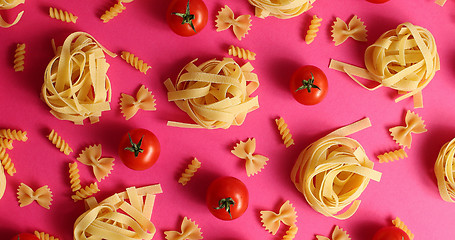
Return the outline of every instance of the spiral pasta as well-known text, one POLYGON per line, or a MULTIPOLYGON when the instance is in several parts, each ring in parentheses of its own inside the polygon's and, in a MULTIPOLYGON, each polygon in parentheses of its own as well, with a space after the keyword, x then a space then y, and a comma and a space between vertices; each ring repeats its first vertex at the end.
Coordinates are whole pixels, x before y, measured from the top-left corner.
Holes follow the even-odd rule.
POLYGON ((255 15, 260 18, 264 18, 268 16, 273 16, 282 19, 286 19, 295 17, 307 11, 313 7, 312 4, 317 0, 248 0, 251 5, 255 6, 255 15))
POLYGON ((60 239, 49 234, 44 232, 34 231, 34 235, 40 240, 58 240, 60 239))
POLYGON ((78 166, 77 162, 72 162, 74 163, 69 163, 69 175, 71 187, 72 192, 75 192, 81 189, 80 178, 78 166))
POLYGON ((4 170, 6 170, 9 175, 12 176, 16 173, 16 168, 15 168, 13 163, 7 152, 6 154, 6 149, 4 148, 0 148, 0 157, 1 165, 3 166, 4 170))
MULTIPOLYGON (((25 2, 25 0, 0 0, 0 10, 5 10, 14 8, 20 4, 26 3, 25 2)), ((10 24, 4 21, 0 14, 0 27, 7 28, 13 26, 19 22, 24 12, 25 11, 21 11, 16 17, 14 21, 10 24)))
POLYGON ((197 171, 201 166, 201 162, 196 158, 194 158, 182 174, 178 181, 180 183, 184 186, 187 184, 197 171))
POLYGON ((19 140, 24 142, 28 140, 27 133, 26 131, 17 130, 13 129, 0 129, 0 137, 3 138, 14 140, 19 140))
POLYGON ((64 10, 51 7, 49 9, 49 16, 54 19, 60 20, 60 21, 69 23, 71 22, 75 24, 78 18, 78 17, 67 11, 64 11, 64 10))
POLYGON ((287 230, 285 235, 283 236, 282 240, 290 240, 294 239, 298 231, 298 227, 295 225, 291 225, 293 226, 290 226, 288 230, 287 230))
POLYGON ((228 54, 231 56, 237 57, 241 58, 245 60, 255 60, 256 53, 255 53, 243 48, 231 45, 230 45, 228 49, 228 54))
POLYGON ((275 119, 275 121, 277 126, 280 134, 282 138, 284 145, 285 143, 286 148, 290 147, 290 146, 295 144, 287 124, 286 123, 282 117, 275 119))
POLYGON ((322 18, 320 18, 315 15, 314 15, 311 21, 309 28, 305 37, 305 42, 308 44, 312 43, 317 35, 318 30, 319 32, 319 27, 321 26, 322 18))
POLYGON ((414 239, 414 235, 410 230, 399 217, 397 217, 391 222, 393 223, 395 227, 399 228, 405 232, 409 237, 412 240, 414 239))
POLYGON ((106 23, 111 20, 126 9, 126 7, 122 4, 124 3, 128 3, 134 1, 132 0, 118 0, 117 3, 108 10, 106 10, 104 14, 100 17, 103 22, 106 23))
POLYGON ((4 138, 0 138, 0 148, 5 148, 10 150, 13 149, 13 145, 12 144, 13 140, 11 139, 4 138))
POLYGON ((70 197, 74 200, 74 202, 85 199, 96 193, 100 191, 96 182, 94 182, 84 188, 82 188, 75 192, 75 194, 70 197))
POLYGON ((434 171, 436 176, 439 193, 443 200, 449 202, 455 202, 455 175, 453 174, 455 171, 455 162, 454 158, 455 154, 455 138, 443 145, 441 148, 434 166, 434 171))
POLYGON ((25 51, 25 44, 17 44, 15 51, 14 58, 14 68, 15 72, 24 71, 24 67, 25 51))
POLYGON ((145 74, 147 73, 148 69, 152 68, 146 63, 139 59, 138 57, 131 53, 126 51, 122 51, 121 56, 122 60, 123 59, 129 64, 141 72, 145 74))
POLYGON ((383 154, 377 156, 377 159, 378 157, 380 163, 390 162, 395 161, 401 159, 407 158, 408 157, 407 154, 403 148, 400 148, 400 149, 393 151, 387 152, 383 154))
POLYGON ((72 149, 66 141, 62 139, 54 129, 52 129, 50 133, 47 137, 56 147, 57 148, 66 155, 70 155, 69 154, 74 151, 72 149))

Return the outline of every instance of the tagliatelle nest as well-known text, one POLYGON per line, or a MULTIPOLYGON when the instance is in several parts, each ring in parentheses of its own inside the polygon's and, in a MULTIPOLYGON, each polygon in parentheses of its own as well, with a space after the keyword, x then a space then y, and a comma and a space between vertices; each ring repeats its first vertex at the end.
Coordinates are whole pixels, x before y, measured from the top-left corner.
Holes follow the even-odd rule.
POLYGON ((233 125, 241 125, 245 120, 247 113, 251 112, 259 107, 257 96, 249 97, 259 86, 257 75, 251 72, 254 69, 250 63, 240 66, 231 58, 224 58, 222 61, 214 59, 205 62, 197 66, 193 63, 198 60, 196 59, 185 66, 177 77, 177 81, 174 83, 169 79, 166 80, 165 85, 168 91, 168 100, 175 102, 180 109, 187 113, 196 124, 189 124, 174 122, 167 122, 170 126, 213 129, 218 128, 226 129, 233 125))

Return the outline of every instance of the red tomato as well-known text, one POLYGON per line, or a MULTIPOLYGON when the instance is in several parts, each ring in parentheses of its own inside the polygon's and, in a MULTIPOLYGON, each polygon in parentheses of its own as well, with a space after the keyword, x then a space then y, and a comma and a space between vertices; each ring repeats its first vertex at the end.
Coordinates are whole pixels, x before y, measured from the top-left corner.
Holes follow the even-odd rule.
POLYGON ((34 234, 28 233, 21 233, 17 235, 12 238, 11 240, 39 240, 39 238, 37 238, 34 234))
POLYGON ((369 2, 379 4, 384 3, 390 1, 388 0, 366 0, 369 2))
POLYGON ((209 210, 214 216, 220 219, 225 220, 232 220, 237 218, 241 216, 245 212, 248 207, 249 197, 248 191, 244 183, 237 178, 231 177, 226 176, 215 179, 209 186, 206 195, 206 203, 209 210))
POLYGON ((386 227, 382 228, 374 235, 372 240, 410 240, 409 236, 402 230, 400 228, 389 226, 390 227, 386 227))
POLYGON ((202 0, 172 0, 167 10, 166 17, 167 22, 171 29, 177 34, 185 37, 194 35, 201 31, 205 27, 207 23, 208 17, 208 10, 205 4, 202 0))
POLYGON ((327 93, 328 89, 328 83, 326 75, 322 71, 322 70, 314 66, 307 65, 301 67, 295 71, 291 78, 290 85, 290 90, 294 98, 300 103, 306 105, 313 105, 318 103, 322 101, 325 97, 327 93))
POLYGON ((160 154, 160 144, 157 138, 153 133, 145 129, 139 128, 137 129, 133 129, 127 132, 122 138, 119 145, 118 150, 119 157, 126 166, 134 170, 144 170, 150 168, 157 160, 160 154))

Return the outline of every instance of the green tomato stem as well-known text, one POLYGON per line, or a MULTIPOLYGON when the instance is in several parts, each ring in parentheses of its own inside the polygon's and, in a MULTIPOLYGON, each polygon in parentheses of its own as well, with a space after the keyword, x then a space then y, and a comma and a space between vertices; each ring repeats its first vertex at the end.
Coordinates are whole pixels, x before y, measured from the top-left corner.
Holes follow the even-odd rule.
POLYGON ((228 198, 224 198, 219 201, 219 206, 214 209, 224 209, 228 212, 231 219, 232 219, 232 216, 230 210, 232 208, 230 207, 235 205, 235 201, 230 197, 226 197, 228 198))
POLYGON ((318 86, 314 84, 314 80, 315 81, 313 73, 311 73, 311 78, 307 80, 302 80, 302 86, 301 86, 294 91, 296 92, 300 90, 307 89, 308 93, 311 93, 311 89, 313 88, 317 88, 317 89, 321 90, 318 86))
POLYGON ((144 135, 141 138, 137 144, 133 142, 132 138, 131 137, 130 133, 128 133, 129 138, 131 146, 124 148, 124 150, 127 150, 133 152, 136 158, 139 154, 139 153, 143 153, 144 150, 141 148, 142 142, 144 135))
POLYGON ((182 23, 180 24, 189 24, 194 31, 195 32, 197 33, 193 24, 193 20, 195 19, 195 15, 190 13, 190 0, 188 0, 187 4, 186 11, 185 13, 180 13, 176 12, 170 13, 177 16, 182 17, 182 23))

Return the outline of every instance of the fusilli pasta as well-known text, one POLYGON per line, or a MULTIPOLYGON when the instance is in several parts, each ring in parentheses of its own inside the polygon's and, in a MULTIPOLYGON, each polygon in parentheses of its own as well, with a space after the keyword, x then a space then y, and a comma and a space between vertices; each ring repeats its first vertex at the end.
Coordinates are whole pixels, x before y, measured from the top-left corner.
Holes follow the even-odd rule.
POLYGON ((188 183, 197 171, 201 166, 201 162, 196 158, 194 158, 182 174, 178 181, 180 183, 184 186, 188 183))
POLYGON ((72 152, 73 152, 72 148, 70 147, 68 143, 64 140, 52 129, 50 133, 47 137, 56 147, 57 148, 66 155, 68 155, 72 152))
POLYGON ((9 150, 13 149, 13 145, 12 144, 13 140, 11 139, 4 138, 0 138, 0 148, 5 148, 9 150))
POLYGON ((75 24, 78 18, 78 17, 67 11, 64 11, 64 10, 51 7, 49 9, 49 16, 54 19, 60 20, 60 21, 69 23, 71 22, 75 24))
POLYGON ((44 232, 34 231, 34 235, 40 240, 58 240, 60 239, 49 234, 44 232))
POLYGON ((96 182, 94 182, 84 188, 82 188, 75 192, 75 194, 70 197, 74 200, 74 202, 85 199, 100 191, 96 182))
POLYGON ((380 163, 382 163, 394 161, 401 159, 407 158, 408 157, 407 154, 403 148, 400 148, 400 149, 393 151, 387 152, 383 154, 377 156, 377 159, 378 157, 380 163))
POLYGON ((231 45, 230 45, 228 49, 228 54, 231 56, 237 57, 241 58, 245 60, 255 60, 256 53, 255 53, 243 48, 231 45))
POLYGON ((295 225, 290 226, 288 230, 287 230, 285 235, 283 236, 282 240, 290 240, 294 239, 298 231, 298 227, 294 224, 295 225))
POLYGON ((19 140, 24 142, 28 140, 27 133, 26 131, 17 130, 13 129, 0 129, 0 137, 3 138, 14 140, 19 140))
POLYGON ((78 166, 77 162, 72 162, 74 163, 69 163, 69 175, 71 187, 72 192, 75 192, 81 189, 80 178, 78 166))
POLYGON ((397 217, 391 222, 393 223, 395 227, 399 228, 405 232, 406 232, 406 233, 409 237, 412 240, 414 239, 414 235, 410 230, 399 217, 397 217))
POLYGON ((319 32, 319 27, 321 26, 322 18, 318 17, 315 15, 314 15, 309 26, 309 28, 305 37, 305 42, 308 44, 312 43, 317 35, 318 30, 319 32))
POLYGON ((7 152, 6 154, 6 149, 4 148, 0 148, 0 160, 3 167, 11 177, 12 176, 16 173, 16 170, 12 161, 7 152))
POLYGON ((150 66, 142 60, 141 61, 138 57, 131 53, 126 51, 122 51, 121 56, 122 60, 123 59, 129 64, 141 72, 145 74, 147 73, 148 69, 150 69, 152 67, 150 66))
POLYGON ((102 19, 104 23, 106 23, 111 20, 126 9, 126 7, 122 4, 124 3, 128 3, 134 1, 132 0, 118 0, 117 3, 108 10, 106 10, 104 14, 101 17, 101 21, 102 19))
POLYGON ((15 72, 24 71, 24 65, 25 53, 26 53, 25 49, 26 45, 24 43, 22 44, 17 44, 15 51, 14 60, 14 68, 15 72))
POLYGON ((292 134, 291 134, 287 124, 286 123, 282 117, 275 119, 275 121, 277 126, 280 134, 282 138, 284 145, 285 143, 286 148, 291 147, 289 146, 294 145, 294 141, 292 138, 292 134))

